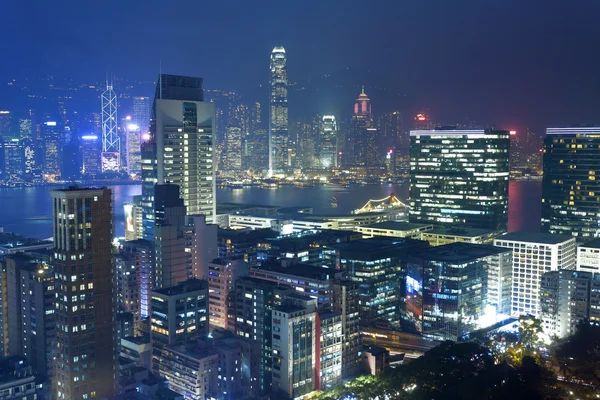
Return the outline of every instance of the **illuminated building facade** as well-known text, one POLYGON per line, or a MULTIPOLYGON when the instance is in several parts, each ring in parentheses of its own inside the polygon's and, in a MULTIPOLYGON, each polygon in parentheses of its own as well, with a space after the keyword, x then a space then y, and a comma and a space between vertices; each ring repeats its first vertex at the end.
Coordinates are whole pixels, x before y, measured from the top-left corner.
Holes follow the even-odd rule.
POLYGON ((98 140, 98 136, 94 135, 84 135, 81 139, 82 163, 82 167, 81 171, 84 176, 89 177, 93 177, 97 175, 100 171, 100 144, 98 140))
POLYGON ((508 131, 478 130, 434 129, 435 130, 411 131, 410 221, 416 223, 430 223, 492 230, 506 233, 508 222, 509 137, 508 131))
POLYGON ((555 234, 573 235, 579 241, 584 241, 600 236, 600 176, 596 176, 600 170, 600 128, 582 127, 578 128, 548 128, 544 146, 543 163, 544 173, 542 191, 542 231, 555 234))
POLYGON ((141 136, 142 135, 148 134, 150 125, 150 113, 151 97, 135 96, 133 99, 133 113, 131 122, 139 127, 141 136))
POLYGON ((575 238, 565 235, 555 235, 544 233, 513 232, 499 237, 494 242, 494 246, 509 248, 513 250, 512 306, 511 315, 516 316, 526 315, 539 316, 540 308, 540 283, 542 276, 545 272, 555 271, 563 269, 574 270, 576 266, 576 245, 575 238))
POLYGON ((141 172, 141 137, 142 133, 139 125, 132 123, 128 123, 126 126, 126 139, 127 171, 129 175, 139 175, 141 172))
POLYGON ((248 267, 242 258, 232 260, 216 259, 208 264, 208 273, 209 295, 210 300, 209 307, 209 321, 211 331, 217 328, 235 330, 235 310, 229 305, 236 302, 233 296, 236 279, 243 277, 248 276, 248 267))
POLYGON ((150 294, 150 326, 153 351, 152 362, 152 370, 158 373, 160 368, 162 350, 167 346, 183 343, 192 338, 207 338, 209 325, 208 318, 208 282, 196 279, 191 279, 171 287, 152 290, 150 294))
POLYGON ((271 53, 270 66, 270 105, 269 128, 269 173, 285 169, 289 166, 288 159, 288 111, 287 88, 288 83, 287 70, 287 57, 284 47, 275 47, 271 53))
POLYGON ((322 117, 318 149, 320 166, 325 169, 335 168, 337 167, 338 145, 338 129, 335 116, 331 115, 326 115, 322 117))
POLYGON ((242 168, 242 130, 237 127, 228 127, 226 133, 224 153, 223 169, 227 171, 240 171, 242 168))
POLYGON ((215 144, 214 132, 215 128, 215 103, 204 102, 203 78, 161 74, 156 88, 150 136, 150 141, 142 146, 142 205, 144 209, 144 237, 150 240, 153 236, 153 219, 154 184, 177 184, 188 214, 205 214, 209 223, 213 222, 216 213, 215 144))
POLYGON ((60 161, 62 145, 61 144, 61 133, 58 124, 54 121, 48 121, 43 124, 43 145, 44 149, 43 160, 43 174, 46 176, 55 176, 60 174, 60 161))
POLYGON ((107 83, 107 88, 102 94, 101 98, 102 110, 102 147, 101 162, 102 172, 118 172, 121 167, 121 139, 118 130, 117 105, 117 98, 112 85, 107 83))
POLYGON ((578 325, 582 320, 586 319, 595 324, 600 323, 600 300, 597 295, 600 290, 600 274, 582 271, 562 270, 548 272, 542 275, 540 289, 540 317, 545 334, 549 337, 557 336, 561 339, 575 334, 578 325))
POLYGON ((344 166, 367 166, 373 156, 368 155, 368 150, 373 149, 376 131, 367 131, 370 129, 374 129, 373 124, 373 117, 371 111, 371 105, 369 97, 365 94, 363 85, 362 91, 355 103, 354 108, 354 113, 351 119, 349 129, 346 135, 343 153, 344 166))
POLYGON ((113 269, 111 256, 113 231, 112 195, 109 189, 92 189, 75 188, 51 191, 53 212, 54 252, 53 262, 56 279, 56 340, 57 344, 56 363, 56 399, 99 399, 112 396, 114 388, 113 381, 115 373, 115 337, 113 317, 113 269))
MULTIPOLYGON (((411 329, 427 338, 440 341, 447 340, 457 341, 462 337, 481 328, 496 322, 492 317, 486 324, 487 288, 488 269, 499 254, 510 254, 510 250, 486 245, 475 245, 464 243, 454 243, 442 246, 432 247, 409 255, 407 268, 405 314, 411 329)), ((510 280, 504 283, 506 288, 510 290, 510 280)), ((510 262, 505 269, 510 273, 510 262)))

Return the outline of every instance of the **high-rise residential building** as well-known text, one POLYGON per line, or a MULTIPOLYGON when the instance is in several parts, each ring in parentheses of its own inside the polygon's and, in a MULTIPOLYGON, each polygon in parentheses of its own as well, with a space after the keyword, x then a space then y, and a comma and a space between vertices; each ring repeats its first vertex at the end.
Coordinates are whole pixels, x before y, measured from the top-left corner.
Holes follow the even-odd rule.
POLYGON ((93 177, 97 175, 100 171, 100 144, 97 135, 85 135, 81 137, 82 166, 81 171, 84 176, 89 177, 93 177))
POLYGON ((542 191, 542 231, 555 234, 563 234, 575 236, 578 241, 585 241, 600 236, 600 177, 595 176, 600 169, 600 128, 579 127, 577 128, 548 128, 544 145, 543 164, 544 173, 542 191))
POLYGON ((151 241, 140 239, 138 240, 126 241, 123 245, 124 251, 131 253, 135 253, 137 258, 137 262, 139 266, 138 278, 139 284, 139 294, 140 318, 144 319, 149 317, 150 313, 150 293, 154 286, 155 254, 154 243, 151 241))
POLYGON ((36 400, 46 398, 47 392, 43 384, 33 372, 31 367, 25 358, 19 355, 8 357, 0 357, 0 392, 5 399, 27 399, 36 400))
POLYGON ((3 318, 7 328, 4 336, 9 337, 8 355, 23 355, 36 373, 49 377, 53 377, 55 350, 55 308, 54 304, 55 296, 55 281, 54 272, 51 266, 41 262, 34 257, 23 253, 16 253, 4 257, 1 268, 6 271, 6 277, 2 279, 4 288, 0 293, 0 300, 6 304, 6 314, 3 318))
POLYGON ((150 126, 150 112, 151 98, 142 96, 133 96, 133 113, 131 122, 139 127, 141 136, 142 135, 148 134, 150 126))
MULTIPOLYGON (((488 272, 498 269, 498 257, 506 258, 507 253, 510 257, 510 250, 492 246, 463 243, 453 243, 447 245, 432 247, 410 254, 407 268, 406 287, 405 315, 411 330, 433 340, 451 340, 456 341, 477 330, 491 325, 498 321, 494 318, 486 318, 488 272)), ((500 295, 496 293, 493 300, 496 304, 499 297, 502 301, 509 302, 501 294, 510 289, 510 280, 506 280, 501 283, 500 295)), ((502 268, 510 270, 509 261, 505 260, 506 265, 502 268)))
POLYGON ((61 135, 60 128, 55 121, 47 121, 42 125, 43 147, 43 165, 42 172, 46 177, 55 176, 60 174, 60 168, 61 164, 60 161, 62 145, 61 144, 61 135))
POLYGON ((279 46, 273 49, 270 60, 270 104, 269 127, 269 173, 282 170, 290 166, 288 162, 288 143, 289 139, 288 128, 288 111, 287 88, 288 83, 287 68, 287 56, 284 48, 279 46))
POLYGON ((429 223, 485 229, 506 233, 508 222, 509 136, 508 131, 482 130, 460 130, 451 128, 443 129, 411 131, 410 221, 417 223, 429 223))
POLYGON ((594 239, 579 245, 577 248, 577 271, 585 271, 595 273, 600 273, 600 239, 594 239))
POLYGON ((118 313, 127 313, 131 314, 133 326, 138 326, 141 320, 140 311, 140 284, 139 280, 140 276, 141 258, 139 253, 130 247, 123 247, 114 257, 114 264, 116 308, 118 313))
POLYGON ((174 286, 152 290, 150 294, 151 301, 150 312, 150 328, 153 351, 152 370, 158 373, 160 369, 162 350, 167 346, 183 343, 192 338, 205 338, 208 334, 209 325, 208 316, 208 282, 196 279, 191 279, 174 286))
POLYGON ((505 247, 513 250, 512 285, 512 306, 511 315, 515 316, 526 315, 532 315, 538 318, 540 311, 540 281, 544 273, 563 269, 572 270, 576 269, 576 245, 575 238, 565 235, 555 235, 543 233, 512 232, 494 239, 494 246, 505 247))
POLYGON ((185 222, 186 216, 186 209, 183 199, 179 198, 180 190, 179 185, 171 184, 157 184, 154 191, 155 217, 155 253, 154 288, 164 288, 173 286, 191 277, 186 249, 186 226, 185 222))
POLYGON ((337 167, 338 149, 338 129, 335 116, 331 115, 326 115, 322 118, 318 150, 320 166, 327 169, 337 167))
POLYGON ((229 127, 226 132, 223 162, 223 169, 227 171, 241 171, 242 167, 242 130, 237 127, 229 127))
POLYGON ((354 166, 360 166, 364 167, 368 166, 368 152, 369 144, 374 145, 369 140, 369 136, 368 129, 373 128, 373 116, 371 110, 371 100, 365 93, 363 85, 361 93, 356 100, 354 107, 354 111, 346 134, 342 152, 342 159, 345 167, 354 166))
POLYGON ((579 322, 585 319, 597 324, 600 320, 600 299, 597 294, 600 290, 600 274, 582 271, 560 270, 543 273, 541 278, 540 291, 540 317, 545 334, 550 338, 554 336, 561 338, 573 335, 579 322))
POLYGON ((126 161, 127 173, 130 175, 141 175, 141 137, 142 133, 141 128, 139 125, 132 123, 127 123, 125 128, 126 144, 126 161))
POLYGON ((53 216, 54 248, 53 262, 56 279, 56 370, 56 399, 98 399, 112 396, 115 371, 115 355, 113 287, 111 243, 113 230, 112 196, 109 189, 72 188, 51 191, 53 216))
POLYGON ((242 258, 232 260, 222 259, 216 259, 208 264, 209 306, 209 321, 211 331, 217 328, 235 330, 235 300, 234 293, 236 280, 242 277, 248 276, 248 267, 242 258))
POLYGON ((121 167, 121 139, 118 130, 117 105, 117 97, 113 89, 113 85, 107 83, 106 89, 102 94, 101 98, 102 114, 102 143, 101 164, 102 172, 118 172, 121 167))
POLYGON ((205 102, 201 78, 161 74, 156 87, 150 135, 150 140, 142 146, 142 205, 144 209, 144 238, 149 239, 153 237, 153 219, 154 184, 172 183, 177 184, 189 215, 206 214, 208 222, 213 223, 216 214, 215 143, 214 135, 215 125, 215 108, 214 103, 205 102))
POLYGON ((359 287, 361 283, 348 279, 338 279, 333 284, 331 308, 341 315, 342 331, 343 338, 342 343, 342 367, 341 372, 343 377, 355 376, 359 368, 360 355, 362 348, 362 344, 360 334, 360 322, 359 318, 360 312, 360 302, 359 304, 360 292, 359 287))

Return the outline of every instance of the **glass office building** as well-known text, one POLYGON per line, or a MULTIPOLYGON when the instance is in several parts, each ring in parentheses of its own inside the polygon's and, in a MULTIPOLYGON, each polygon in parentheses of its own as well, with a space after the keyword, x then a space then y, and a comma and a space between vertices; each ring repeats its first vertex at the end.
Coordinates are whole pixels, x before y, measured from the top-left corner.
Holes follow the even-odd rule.
POLYGON ((508 131, 488 130, 459 130, 452 128, 439 128, 431 130, 421 130, 411 131, 411 146, 410 223, 430 223, 492 230, 502 232, 507 231, 508 215, 509 154, 510 143, 508 131))
POLYGON ((600 128, 584 127, 576 128, 547 128, 547 135, 544 146, 544 170, 542 204, 542 232, 575 236, 579 242, 600 236, 600 179, 596 174, 600 172, 600 128))

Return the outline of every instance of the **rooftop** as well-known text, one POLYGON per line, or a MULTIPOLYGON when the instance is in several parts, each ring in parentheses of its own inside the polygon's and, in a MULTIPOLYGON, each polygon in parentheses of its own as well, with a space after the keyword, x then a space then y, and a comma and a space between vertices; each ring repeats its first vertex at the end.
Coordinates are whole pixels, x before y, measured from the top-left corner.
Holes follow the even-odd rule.
POLYGON ((252 268, 251 271, 258 272, 262 271, 269 272, 273 272, 291 275, 299 276, 310 279, 323 280, 327 280, 334 279, 336 274, 342 273, 338 269, 327 268, 306 264, 295 264, 288 266, 282 266, 280 262, 276 261, 270 261, 272 262, 267 262, 256 268, 252 268))
POLYGON ((459 263, 469 262, 477 260, 481 258, 503 253, 510 251, 509 249, 501 247, 468 243, 456 242, 454 243, 432 247, 409 254, 412 259, 438 261, 444 262, 459 263))
POLYGON ((577 134, 596 134, 596 135, 600 134, 600 127, 593 127, 588 126, 584 127, 574 127, 552 128, 547 128, 546 134, 553 135, 570 134, 574 135, 577 134))
POLYGON ((406 231, 411 230, 429 227, 433 226, 430 224, 425 224, 413 223, 398 221, 386 221, 366 226, 363 228, 369 228, 391 230, 406 231))
POLYGON ((350 242, 334 244, 332 247, 339 251, 341 258, 352 259, 366 261, 372 261, 384 258, 400 256, 410 251, 418 250, 429 247, 428 242, 416 239, 388 237, 382 236, 378 236, 373 238, 356 240, 350 242))
POLYGON ((429 231, 425 233, 432 234, 436 234, 456 236, 466 237, 470 237, 470 238, 494 234, 496 231, 482 229, 463 227, 450 227, 438 226, 429 231))
POLYGON ((178 285, 165 288, 151 290, 155 293, 167 296, 172 296, 179 295, 187 293, 194 291, 206 289, 208 288, 208 282, 193 278, 180 283, 178 285))
POLYGON ((580 246, 580 247, 587 248, 591 248, 600 249, 600 238, 596 238, 586 242, 581 245, 580 246))
POLYGON ((553 244, 557 244, 565 242, 571 240, 575 240, 575 237, 567 235, 556 235, 547 233, 519 232, 513 232, 497 237, 496 240, 501 241, 514 241, 530 243, 553 244))

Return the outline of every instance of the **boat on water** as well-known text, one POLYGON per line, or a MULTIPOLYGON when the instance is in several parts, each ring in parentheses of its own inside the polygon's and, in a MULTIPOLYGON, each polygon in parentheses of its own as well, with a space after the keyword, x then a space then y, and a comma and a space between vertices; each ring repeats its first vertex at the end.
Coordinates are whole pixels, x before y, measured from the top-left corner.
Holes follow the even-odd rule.
POLYGON ((332 196, 331 199, 331 205, 333 208, 337 208, 338 206, 338 201, 336 197, 332 196))

